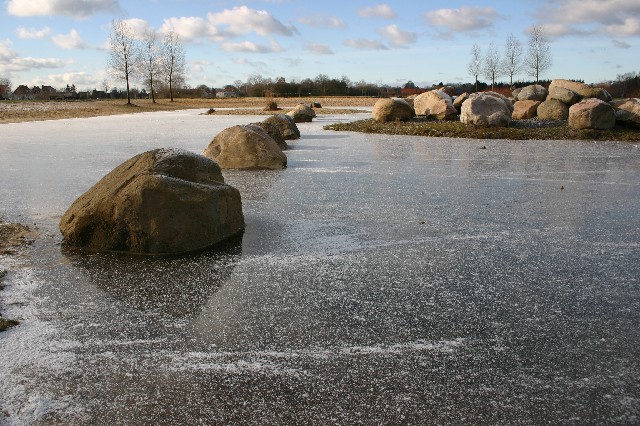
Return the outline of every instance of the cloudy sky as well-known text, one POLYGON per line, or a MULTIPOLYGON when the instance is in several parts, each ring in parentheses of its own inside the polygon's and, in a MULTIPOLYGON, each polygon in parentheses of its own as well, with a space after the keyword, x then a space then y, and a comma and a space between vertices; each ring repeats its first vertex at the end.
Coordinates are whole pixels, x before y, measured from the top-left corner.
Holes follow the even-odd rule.
POLYGON ((63 86, 73 84, 82 89, 99 88, 107 77, 107 43, 111 20, 126 19, 138 32, 148 26, 161 31, 173 27, 181 37, 186 51, 188 84, 220 87, 256 74, 271 78, 300 79, 325 74, 333 78, 345 76, 354 81, 399 85, 411 80, 421 85, 443 82, 465 82, 474 80, 466 71, 472 45, 476 42, 483 50, 493 42, 502 50, 506 36, 511 32, 526 45, 527 29, 534 25, 542 25, 550 39, 553 66, 543 77, 581 79, 589 83, 612 79, 618 74, 640 70, 640 0, 571 0, 439 1, 409 0, 378 2, 374 0, 247 0, 3 0, 0 15, 0 77, 11 78, 14 89, 18 84, 63 86))

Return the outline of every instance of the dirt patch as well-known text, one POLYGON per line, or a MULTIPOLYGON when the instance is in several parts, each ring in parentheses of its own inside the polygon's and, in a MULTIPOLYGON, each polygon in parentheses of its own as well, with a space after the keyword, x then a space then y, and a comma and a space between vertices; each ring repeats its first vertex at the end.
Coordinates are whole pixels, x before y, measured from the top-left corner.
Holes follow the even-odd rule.
MULTIPOLYGON (((0 256, 4 256, 15 255, 22 249, 31 244, 37 236, 37 232, 24 225, 15 223, 5 223, 0 220, 0 256)), ((0 332, 19 324, 17 320, 5 319, 0 313, 0 332)), ((3 281, 8 272, 0 266, 0 290, 4 288, 3 281)))

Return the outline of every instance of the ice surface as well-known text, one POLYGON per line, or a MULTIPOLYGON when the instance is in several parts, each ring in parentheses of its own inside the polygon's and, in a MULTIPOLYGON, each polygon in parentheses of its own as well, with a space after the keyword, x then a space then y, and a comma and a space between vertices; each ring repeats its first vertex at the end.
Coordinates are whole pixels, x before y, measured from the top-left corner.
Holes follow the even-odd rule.
POLYGON ((286 151, 289 167, 282 171, 224 171, 226 181, 241 191, 247 227, 243 236, 215 250, 173 258, 143 258, 109 254, 89 255, 61 249, 57 223, 70 203, 115 166, 139 152, 160 147, 178 147, 200 153, 223 128, 260 120, 264 117, 199 115, 199 110, 0 125, 0 218, 37 225, 42 234, 25 258, 0 258, 1 267, 9 270, 2 295, 4 316, 22 319, 22 325, 0 335, 0 424, 469 424, 608 423, 637 424, 640 403, 640 150, 636 144, 608 142, 464 140, 339 133, 321 130, 324 124, 359 116, 322 115, 313 123, 299 123, 302 137, 286 151))

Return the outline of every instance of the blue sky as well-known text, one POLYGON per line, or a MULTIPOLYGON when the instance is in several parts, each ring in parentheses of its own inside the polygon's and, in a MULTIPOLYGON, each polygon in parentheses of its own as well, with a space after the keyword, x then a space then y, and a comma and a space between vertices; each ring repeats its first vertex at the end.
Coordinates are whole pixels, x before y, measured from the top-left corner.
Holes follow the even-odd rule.
MULTIPOLYGON (((411 80, 422 86, 442 82, 466 82, 474 80, 466 71, 472 45, 476 42, 484 52, 491 42, 502 51, 507 34, 512 33, 526 46, 528 27, 540 24, 549 36, 553 65, 542 77, 582 79, 589 83, 612 79, 623 72, 640 72, 640 0, 577 0, 441 1, 411 0, 379 2, 372 0, 256 0, 252 1, 156 0, 3 0, 0 15, 0 77, 10 78, 15 89, 18 84, 63 86, 73 84, 82 89, 100 88, 106 78, 112 86, 122 87, 122 83, 109 79, 107 72, 107 41, 111 20, 124 19, 139 31, 147 25, 160 31, 173 26, 181 37, 186 51, 188 84, 221 87, 257 74, 263 77, 293 79, 313 78, 319 74, 383 84, 401 85, 411 80)), ((528 80, 524 72, 518 79, 528 80)))

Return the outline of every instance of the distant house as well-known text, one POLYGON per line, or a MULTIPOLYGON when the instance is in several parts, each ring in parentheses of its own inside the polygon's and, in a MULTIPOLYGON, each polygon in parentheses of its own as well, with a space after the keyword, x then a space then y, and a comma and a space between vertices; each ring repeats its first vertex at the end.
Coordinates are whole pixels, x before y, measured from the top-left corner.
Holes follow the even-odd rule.
POLYGON ((17 100, 30 100, 34 99, 34 95, 31 89, 26 85, 19 85, 13 92, 13 98, 17 100))
POLYGON ((219 90, 216 90, 216 98, 235 98, 239 97, 239 94, 236 92, 230 91, 226 91, 221 89, 217 89, 219 90))

